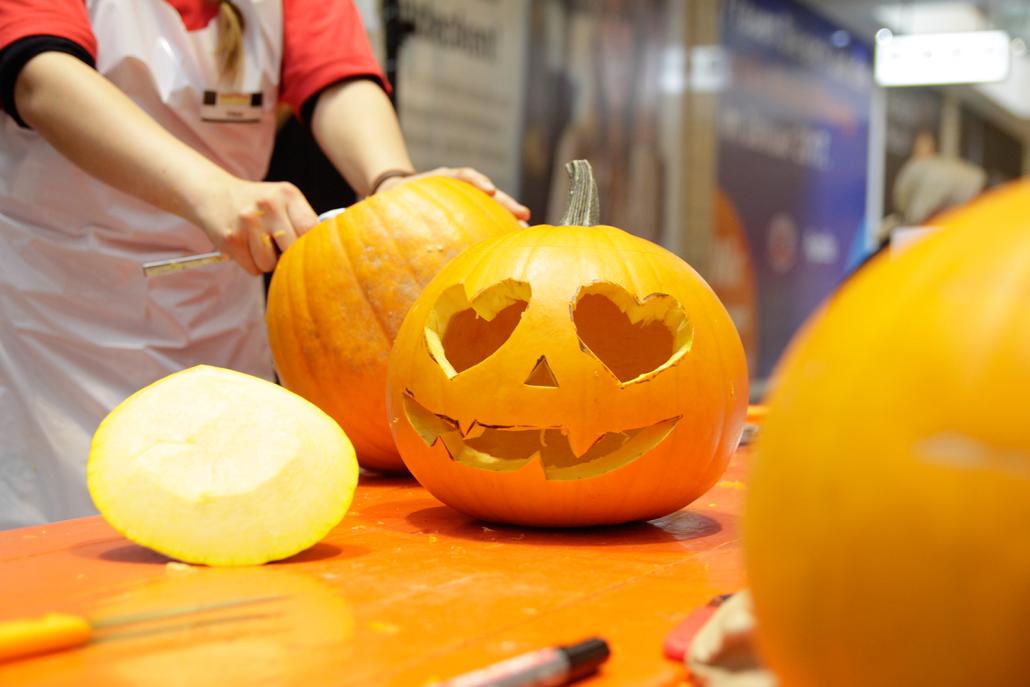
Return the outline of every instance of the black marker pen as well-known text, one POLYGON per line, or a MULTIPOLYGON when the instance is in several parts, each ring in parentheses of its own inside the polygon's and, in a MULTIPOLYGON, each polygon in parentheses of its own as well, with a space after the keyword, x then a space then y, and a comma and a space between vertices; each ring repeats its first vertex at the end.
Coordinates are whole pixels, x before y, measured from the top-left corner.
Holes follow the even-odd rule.
POLYGON ((514 657, 488 667, 438 683, 436 687, 556 687, 570 683, 595 671, 610 655, 609 647, 603 639, 593 638, 572 645, 547 648, 514 657))

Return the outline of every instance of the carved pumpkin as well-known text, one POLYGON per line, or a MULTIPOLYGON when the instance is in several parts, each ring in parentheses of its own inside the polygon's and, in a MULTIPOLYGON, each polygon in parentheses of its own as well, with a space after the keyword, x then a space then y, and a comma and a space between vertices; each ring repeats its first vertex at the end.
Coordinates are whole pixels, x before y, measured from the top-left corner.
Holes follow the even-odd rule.
POLYGON ((352 205, 346 212, 323 222, 303 236, 281 257, 270 286, 266 321, 277 370, 282 384, 320 407, 340 424, 354 445, 361 466, 386 471, 404 470, 390 435, 385 408, 386 365, 391 345, 406 311, 428 281, 449 260, 467 246, 518 228, 516 219, 498 203, 468 183, 442 176, 411 181, 352 205))
MULTIPOLYGON (((483 519, 533 525, 572 526, 615 523, 657 517, 679 509, 711 487, 721 474, 741 434, 748 396, 746 365, 740 340, 729 317, 711 289, 685 262, 663 248, 616 228, 605 226, 537 226, 479 244, 452 261, 427 287, 405 319, 391 355, 389 381, 391 427, 406 466, 431 493, 452 507, 483 519)), ((597 210, 589 167, 582 162, 573 181, 573 204, 565 223, 593 225, 597 210)))
POLYGON ((878 258, 846 285, 795 340, 780 368, 750 479, 745 530, 748 575, 752 585, 761 650, 784 684, 800 687, 888 685, 989 686, 1030 685, 1027 639, 1030 634, 1030 425, 1027 414, 1030 385, 1030 184, 1025 182, 994 193, 931 222, 942 229, 897 255, 878 258))

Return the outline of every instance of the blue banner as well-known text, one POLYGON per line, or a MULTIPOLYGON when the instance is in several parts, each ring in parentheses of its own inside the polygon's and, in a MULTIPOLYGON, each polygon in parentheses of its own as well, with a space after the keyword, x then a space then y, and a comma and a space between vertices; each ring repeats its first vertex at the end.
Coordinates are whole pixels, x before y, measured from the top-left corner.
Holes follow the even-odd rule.
POLYGON ((757 350, 749 351, 754 380, 767 379, 783 349, 802 322, 838 284, 864 253, 869 117, 872 88, 872 51, 840 28, 802 6, 786 0, 726 0, 722 41, 728 57, 728 80, 719 98, 718 180, 720 193, 740 221, 750 257, 757 301, 754 326, 757 350))

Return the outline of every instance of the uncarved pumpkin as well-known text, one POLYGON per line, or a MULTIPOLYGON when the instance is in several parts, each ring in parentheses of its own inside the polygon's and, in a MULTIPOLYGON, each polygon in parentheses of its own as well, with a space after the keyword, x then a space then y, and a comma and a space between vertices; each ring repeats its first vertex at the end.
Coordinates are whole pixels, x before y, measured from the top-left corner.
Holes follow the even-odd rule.
POLYGON ((358 467, 352 447, 337 423, 308 401, 268 381, 226 369, 198 366, 163 378, 127 398, 102 421, 94 436, 88 463, 88 488, 98 510, 114 528, 135 542, 182 561, 218 565, 250 565, 288 557, 313 545, 338 523, 349 508, 357 482, 358 467))
POLYGON ((385 407, 386 366, 391 345, 405 314, 426 283, 457 253, 476 242, 519 228, 516 219, 497 202, 468 183, 442 176, 413 180, 350 206, 344 213, 323 222, 301 237, 281 258, 270 285, 266 320, 277 371, 283 385, 319 406, 341 425, 355 446, 361 466, 396 472, 405 469, 390 436, 385 407))
POLYGON ((1027 640, 1030 630, 1030 184, 1020 182, 933 221, 941 230, 899 254, 875 260, 838 293, 795 341, 781 365, 750 480, 745 527, 747 562, 763 654, 784 684, 799 687, 891 685, 990 686, 1030 685, 1027 640))
MULTIPOLYGON (((614 227, 594 226, 589 212, 572 213, 573 226, 536 226, 482 243, 461 254, 432 280, 404 320, 390 360, 389 405, 396 442, 410 471, 432 494, 458 510, 486 520, 545 526, 597 525, 658 517, 679 509, 709 489, 721 475, 741 433, 748 397, 748 383, 743 349, 730 318, 710 288, 683 260, 661 247, 614 227)), ((589 207, 589 175, 574 180, 574 207, 589 207)))

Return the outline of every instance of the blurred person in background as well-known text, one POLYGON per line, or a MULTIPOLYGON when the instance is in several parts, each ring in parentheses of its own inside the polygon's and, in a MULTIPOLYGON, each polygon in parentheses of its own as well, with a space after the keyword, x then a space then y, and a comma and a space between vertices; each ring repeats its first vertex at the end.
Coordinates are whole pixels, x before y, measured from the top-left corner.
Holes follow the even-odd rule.
POLYGON ((987 175, 983 169, 967 161, 942 156, 937 152, 934 134, 924 131, 916 135, 911 156, 901 168, 895 180, 892 191, 896 212, 885 218, 880 227, 877 238, 877 252, 909 236, 917 236, 932 228, 932 217, 946 210, 968 202, 980 194, 986 187, 987 175))
MULTIPOLYGON (((0 530, 95 513, 85 486, 85 468, 92 435, 102 417, 133 392, 170 373, 204 362, 271 379, 274 371, 264 329, 262 283, 255 275, 273 270, 279 254, 316 223, 317 216, 301 193, 289 183, 261 182, 273 148, 277 102, 284 101, 309 125, 318 143, 354 189, 366 196, 416 177, 380 69, 372 55, 360 18, 350 0, 307 2, 299 0, 0 0, 0 292, 0 530), (142 263, 212 250, 223 250, 234 262, 145 279, 142 263)), ((459 177, 494 195, 519 218, 529 213, 474 169, 443 169, 428 172, 459 177)))

